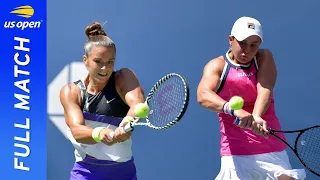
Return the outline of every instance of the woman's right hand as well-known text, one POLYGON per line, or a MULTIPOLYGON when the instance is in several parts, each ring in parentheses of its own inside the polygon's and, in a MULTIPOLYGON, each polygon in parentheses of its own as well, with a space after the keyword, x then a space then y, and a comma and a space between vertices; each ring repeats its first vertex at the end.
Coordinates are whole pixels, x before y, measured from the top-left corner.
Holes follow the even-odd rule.
POLYGON ((236 110, 234 111, 234 115, 239 118, 240 121, 238 125, 240 128, 245 129, 250 128, 254 120, 254 119, 252 115, 253 114, 251 114, 246 111, 242 109, 238 110, 236 110))
POLYGON ((267 122, 260 117, 258 116, 253 116, 254 119, 251 129, 254 133, 258 135, 262 135, 267 138, 268 138, 268 132, 269 134, 267 127, 267 122))
POLYGON ((105 128, 99 133, 99 137, 102 143, 103 143, 110 146, 118 142, 114 141, 113 137, 110 136, 111 133, 114 133, 114 130, 106 128, 105 128))

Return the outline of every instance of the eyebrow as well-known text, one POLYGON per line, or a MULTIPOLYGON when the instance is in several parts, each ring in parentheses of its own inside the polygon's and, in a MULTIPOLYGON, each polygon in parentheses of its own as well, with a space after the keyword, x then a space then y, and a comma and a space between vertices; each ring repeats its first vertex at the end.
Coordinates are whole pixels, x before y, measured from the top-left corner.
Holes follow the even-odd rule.
MULTIPOLYGON (((98 58, 94 58, 94 60, 102 60, 104 59, 98 58)), ((108 61, 112 60, 113 61, 116 59, 114 58, 110 58, 112 59, 108 59, 108 61)))

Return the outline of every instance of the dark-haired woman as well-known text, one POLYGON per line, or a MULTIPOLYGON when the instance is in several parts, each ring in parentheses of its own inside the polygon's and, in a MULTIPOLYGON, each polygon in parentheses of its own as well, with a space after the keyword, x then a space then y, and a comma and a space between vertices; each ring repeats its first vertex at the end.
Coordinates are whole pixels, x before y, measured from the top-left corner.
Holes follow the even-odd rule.
POLYGON ((136 170, 131 149, 131 133, 122 130, 126 123, 134 117, 133 106, 144 101, 144 93, 135 74, 130 69, 124 68, 118 70, 114 70, 114 66, 116 59, 116 50, 115 43, 107 36, 100 24, 96 22, 87 26, 85 33, 88 39, 84 46, 85 54, 83 57, 83 61, 88 71, 86 77, 75 82, 64 86, 61 90, 60 95, 60 100, 64 109, 65 121, 69 128, 68 133, 68 137, 75 148, 74 152, 76 161, 70 173, 70 180, 136 180, 136 170), (114 132, 114 137, 110 136, 110 132, 114 132))

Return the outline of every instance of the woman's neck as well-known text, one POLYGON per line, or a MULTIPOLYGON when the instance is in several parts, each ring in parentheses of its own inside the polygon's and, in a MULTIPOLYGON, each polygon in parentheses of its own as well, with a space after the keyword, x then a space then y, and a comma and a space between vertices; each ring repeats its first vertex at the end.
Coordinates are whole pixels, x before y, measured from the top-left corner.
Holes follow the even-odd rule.
POLYGON ((233 54, 231 50, 230 50, 228 54, 229 59, 235 63, 241 65, 247 65, 251 63, 245 64, 244 64, 237 60, 233 54))
POLYGON ((91 78, 88 75, 86 79, 85 78, 86 89, 87 87, 87 92, 91 94, 97 94, 102 91, 102 90, 106 85, 109 82, 107 81, 103 83, 99 83, 95 80, 91 78))
POLYGON ((228 54, 228 55, 230 59, 231 60, 235 63, 238 64, 239 64, 239 63, 234 56, 231 50, 230 50, 228 54))

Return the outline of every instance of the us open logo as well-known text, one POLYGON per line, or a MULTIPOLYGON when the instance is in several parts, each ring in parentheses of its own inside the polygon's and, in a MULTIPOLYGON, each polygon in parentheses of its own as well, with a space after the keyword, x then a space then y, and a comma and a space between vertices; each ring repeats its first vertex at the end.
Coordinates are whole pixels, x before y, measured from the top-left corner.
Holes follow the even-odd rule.
MULTIPOLYGON (((30 29, 37 29, 41 27, 42 20, 40 21, 31 21, 24 20, 20 21, 5 21, 4 24, 4 28, 12 29, 15 28, 22 30, 29 28, 30 29)), ((34 11, 33 7, 28 5, 23 5, 25 6, 20 6, 13 9, 10 13, 19 17, 21 17, 25 19, 27 19, 31 18, 34 14, 35 11, 34 11)))

